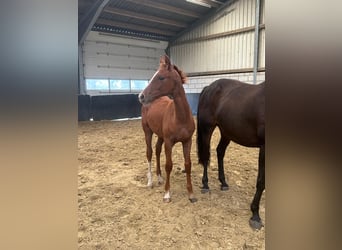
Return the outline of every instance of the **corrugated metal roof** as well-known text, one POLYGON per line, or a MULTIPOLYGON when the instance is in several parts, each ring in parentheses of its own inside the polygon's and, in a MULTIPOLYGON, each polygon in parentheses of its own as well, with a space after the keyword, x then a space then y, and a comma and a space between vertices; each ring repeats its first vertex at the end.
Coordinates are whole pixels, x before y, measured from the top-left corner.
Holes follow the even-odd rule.
MULTIPOLYGON (((210 4, 211 8, 191 3, 185 0, 110 0, 101 11, 91 30, 123 35, 169 41, 174 39, 179 34, 188 28, 196 22, 204 18, 209 14, 213 12, 231 0, 198 0, 210 4)), ((78 12, 79 18, 79 22, 85 22, 94 16, 92 14, 102 0, 78 0, 79 7, 78 12)))

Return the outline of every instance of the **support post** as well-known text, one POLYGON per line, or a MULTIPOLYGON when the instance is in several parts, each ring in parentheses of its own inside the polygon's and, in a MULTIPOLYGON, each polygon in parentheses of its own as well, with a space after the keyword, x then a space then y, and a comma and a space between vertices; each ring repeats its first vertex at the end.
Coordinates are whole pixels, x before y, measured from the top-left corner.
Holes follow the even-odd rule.
POLYGON ((82 45, 79 44, 78 49, 78 74, 79 72, 78 80, 79 78, 78 85, 78 94, 81 95, 85 95, 86 93, 86 89, 84 75, 83 57, 83 54, 82 45))
POLYGON ((84 41, 89 32, 92 28, 100 15, 103 9, 108 3, 111 0, 98 0, 93 3, 93 4, 89 9, 82 19, 79 21, 78 26, 78 71, 79 75, 78 80, 79 78, 78 85, 78 94, 82 95, 86 94, 86 90, 84 78, 83 54, 82 48, 84 41))
POLYGON ((256 0, 255 19, 255 27, 254 52, 254 59, 253 78, 253 84, 256 84, 257 82, 258 60, 259 62, 259 32, 260 6, 260 0, 256 0))

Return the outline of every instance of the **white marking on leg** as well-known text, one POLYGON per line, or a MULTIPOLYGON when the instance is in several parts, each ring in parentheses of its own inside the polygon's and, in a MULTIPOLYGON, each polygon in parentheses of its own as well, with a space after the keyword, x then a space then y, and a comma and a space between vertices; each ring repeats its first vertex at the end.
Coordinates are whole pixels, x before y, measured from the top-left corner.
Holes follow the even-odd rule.
POLYGON ((158 175, 158 183, 159 185, 163 183, 163 179, 161 175, 158 175))
POLYGON ((151 162, 148 162, 148 169, 147 176, 148 182, 147 186, 150 187, 154 186, 153 185, 152 174, 152 166, 151 162))
POLYGON ((170 192, 171 191, 167 191, 164 196, 164 200, 168 200, 169 201, 171 199, 170 192))

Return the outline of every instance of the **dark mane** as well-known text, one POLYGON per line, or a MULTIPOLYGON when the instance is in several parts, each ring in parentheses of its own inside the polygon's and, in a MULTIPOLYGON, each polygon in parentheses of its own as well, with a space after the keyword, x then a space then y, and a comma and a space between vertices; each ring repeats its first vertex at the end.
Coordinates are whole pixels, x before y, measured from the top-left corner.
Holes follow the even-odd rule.
POLYGON ((184 83, 187 81, 187 77, 186 74, 175 65, 173 65, 174 68, 180 76, 183 84, 184 83))

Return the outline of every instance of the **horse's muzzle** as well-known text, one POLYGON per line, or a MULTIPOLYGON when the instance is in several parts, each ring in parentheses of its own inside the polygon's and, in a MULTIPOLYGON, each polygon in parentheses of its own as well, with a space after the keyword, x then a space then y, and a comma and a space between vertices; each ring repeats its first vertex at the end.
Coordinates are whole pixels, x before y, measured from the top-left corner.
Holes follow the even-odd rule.
POLYGON ((155 98, 154 98, 147 94, 146 96, 142 91, 138 96, 138 98, 141 104, 145 105, 146 106, 150 104, 155 98))
POLYGON ((144 104, 145 97, 143 93, 141 92, 138 96, 140 103, 144 104))

